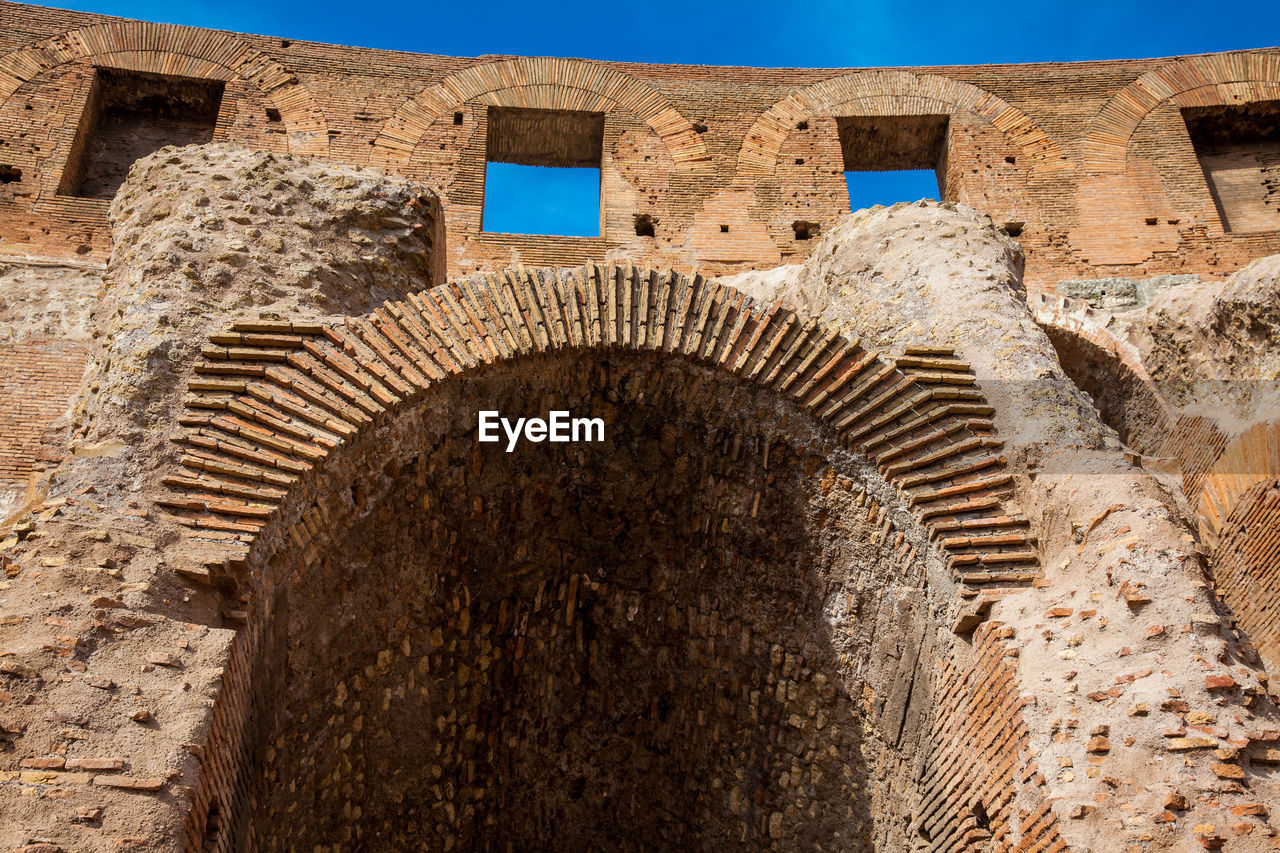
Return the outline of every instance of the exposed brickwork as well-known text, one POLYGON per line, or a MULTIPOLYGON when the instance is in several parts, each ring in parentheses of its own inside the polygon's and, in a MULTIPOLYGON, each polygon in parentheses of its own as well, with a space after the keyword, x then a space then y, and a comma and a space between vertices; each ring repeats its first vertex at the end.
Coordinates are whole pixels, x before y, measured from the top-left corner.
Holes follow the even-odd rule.
POLYGON ((1236 620, 1249 637, 1272 672, 1280 671, 1280 480, 1271 479, 1258 482, 1241 495, 1219 532, 1219 542, 1213 560, 1215 579, 1225 600, 1231 602, 1236 620))
POLYGON ((1156 451, 1156 455, 1176 459, 1181 467, 1183 492, 1192 502, 1199 501, 1205 476, 1218 460, 1229 439, 1220 426, 1208 417, 1184 414, 1177 419, 1168 435, 1156 451))
MULTIPOLYGON (((0 2, 0 256, 110 261, 97 296, 38 300, 40 276, 15 279, 10 316, 32 316, 0 351, 0 487, 57 456, 38 441, 82 378, 84 338, 54 340, 62 312, 94 303, 92 365, 68 421, 78 449, 43 486, 53 490, 0 537, 6 612, 0 622, 0 845, 49 853, 140 848, 196 852, 280 849, 790 849, 990 851, 1264 849, 1273 845, 1280 725, 1264 671, 1221 607, 1273 665, 1277 652, 1277 425, 1240 426, 1193 409, 1192 337, 1172 325, 1152 345, 1107 311, 1049 295, 1056 281, 1194 273, 1209 281, 1280 247, 1270 216, 1271 129, 1258 129, 1280 87, 1277 49, 1168 60, 881 70, 726 69, 529 58, 421 56, 196 30, 0 2), (601 167, 601 237, 486 234, 481 223, 487 160, 601 167), (514 454, 476 441, 476 401, 523 416, 562 406, 607 417, 608 440, 514 454), (933 167, 947 203, 848 216, 843 170, 933 167), (1098 415, 1142 454, 1172 457, 1213 554, 1210 576, 1177 500, 1116 443, 1098 415), (711 277, 809 259, 790 301, 755 300, 711 277), (221 144, 144 158, 108 204, 133 159, 165 141, 208 138, 221 144), (1218 166, 1247 161, 1234 190, 1218 166)), ((1241 342, 1218 358, 1267 374, 1251 330, 1274 326, 1261 266, 1196 327, 1241 342)))
POLYGON ((165 481, 185 494, 166 503, 193 529, 234 532, 249 545, 292 483, 391 407, 412 399, 443 378, 524 355, 570 347, 666 352, 712 364, 785 395, 839 433, 848 445, 872 457, 936 537, 960 578, 972 582, 1031 580, 1038 557, 1023 530, 1027 521, 1008 514, 1002 501, 1012 488, 987 405, 968 370, 945 350, 909 352, 894 363, 776 305, 755 306, 743 295, 700 278, 636 268, 591 266, 564 274, 543 270, 469 279, 391 304, 344 326, 242 323, 213 339, 187 401, 185 469, 165 481))
MULTIPOLYGON (((222 81, 226 87, 213 138, 261 148, 325 156, 353 165, 372 164, 421 181, 438 192, 444 205, 450 275, 490 270, 516 262, 536 265, 624 259, 716 274, 804 259, 814 244, 806 235, 830 226, 848 207, 838 120, 940 117, 948 124, 940 172, 945 198, 974 206, 1009 226, 1026 248, 1028 285, 1048 288, 1058 279, 1196 272, 1214 279, 1280 248, 1280 230, 1255 217, 1247 230, 1225 226, 1180 110, 1278 99, 1280 54, 1267 50, 1174 59, 1031 66, 991 66, 873 70, 723 69, 526 58, 463 59, 363 50, 135 22, 5 3, 6 31, 0 42, 0 164, 20 170, 22 180, 0 184, 0 254, 62 257, 75 250, 101 260, 106 254, 105 203, 58 194, 60 182, 77 168, 75 143, 99 67, 222 81), (587 239, 494 234, 481 231, 488 110, 502 106, 604 113, 601 236, 587 239), (636 215, 656 222, 653 237, 635 234, 636 215)), ((892 166, 898 153, 884 149, 881 167, 892 166)))
MULTIPOLYGON (((1041 810, 1026 827, 1004 826, 1013 797, 1029 778, 1017 761, 1005 761, 1006 746, 1020 744, 1021 702, 1002 663, 1008 631, 982 632, 977 656, 961 655, 946 671, 959 682, 960 699, 930 690, 932 652, 915 644, 937 642, 932 631, 910 621, 892 630, 883 624, 906 613, 923 618, 920 608, 903 611, 901 586, 919 583, 933 547, 928 545, 929 526, 909 521, 912 485, 901 476, 904 494, 887 504, 884 493, 852 488, 840 462, 829 468, 819 460, 841 458, 833 449, 797 451, 779 423, 755 405, 745 387, 731 403, 721 396, 744 379, 773 376, 782 387, 813 387, 800 401, 816 413, 824 410, 817 398, 839 400, 840 390, 812 379, 842 362, 832 337, 769 306, 751 312, 733 293, 696 281, 633 270, 588 270, 559 281, 542 273, 459 283, 456 292, 434 291, 341 329, 248 322, 218 338, 188 401, 185 466, 192 470, 167 479, 184 497, 161 500, 193 528, 193 538, 223 543, 230 551, 226 561, 201 570, 206 581, 223 587, 242 583, 242 565, 270 566, 247 577, 249 611, 228 618, 247 619, 250 627, 240 633, 227 676, 228 697, 219 703, 203 784, 190 819, 188 849, 197 850, 205 839, 232 850, 246 834, 267 848, 287 837, 303 844, 315 827, 289 824, 285 816, 291 798, 277 795, 277 780, 288 778, 321 802, 332 823, 318 837, 449 849, 450 843, 480 849, 494 845, 483 817, 495 802, 519 811, 523 795, 504 787, 505 768, 523 761, 502 721, 512 714, 531 714, 530 727, 555 729, 564 713, 580 721, 571 734, 552 737, 571 750, 584 737, 598 750, 602 741, 618 749, 632 726, 646 728, 672 715, 649 736, 658 752, 650 762, 625 749, 639 764, 626 774, 641 773, 617 814, 608 786, 616 783, 618 769, 599 758, 588 761, 566 754, 554 760, 575 769, 533 785, 543 810, 550 809, 560 834, 592 832, 593 818, 582 817, 605 809, 611 826, 626 825, 650 844, 683 846, 698 838, 724 838, 719 844, 755 850, 768 840, 803 846, 825 838, 849 849, 864 849, 875 837, 885 849, 901 849, 903 825, 890 816, 903 814, 903 791, 929 803, 930 830, 952 840, 966 834, 973 819, 967 809, 953 810, 954 786, 990 803, 1002 837, 1024 849, 1053 834, 1054 815, 1041 810), (639 414, 618 422, 619 441, 659 472, 673 465, 677 475, 693 464, 716 484, 718 507, 686 511, 671 501, 688 499, 687 484, 663 500, 664 529, 700 531, 698 543, 642 558, 652 573, 688 548, 698 553, 720 539, 720 530, 735 534, 709 550, 708 579, 731 564, 736 567, 726 580, 761 558, 757 545, 750 560, 738 552, 738 526, 779 529, 769 514, 780 511, 793 519, 800 510, 777 503, 792 475, 803 478, 818 516, 841 516, 863 531, 855 537, 881 550, 860 571, 856 586, 834 596, 850 621, 838 620, 836 630, 866 637, 822 670, 827 638, 807 650, 802 641, 774 636, 772 624, 732 610, 741 594, 705 593, 704 606, 679 602, 680 573, 655 586, 669 590, 665 604, 634 597, 626 578, 631 557, 605 559, 606 575, 569 573, 548 586, 540 574, 517 568, 521 593, 508 601, 508 591, 488 592, 484 578, 466 574, 441 580, 450 590, 404 596, 369 609, 387 614, 370 625, 370 643, 390 643, 375 672, 353 670, 337 690, 313 691, 281 708, 280 692, 301 690, 307 682, 280 671, 282 628, 266 629, 280 585, 308 581, 288 597, 290 613, 315 612, 321 621, 335 618, 327 589, 358 588, 375 595, 382 586, 341 579, 354 563, 407 568, 409 575, 391 585, 402 590, 431 580, 433 572, 416 570, 416 555, 447 546, 450 553, 480 553, 456 534, 474 528, 488 538, 513 536, 522 545, 498 546, 527 567, 559 563, 539 552, 564 539, 521 534, 519 524, 544 524, 535 506, 547 501, 561 508, 563 485, 552 485, 521 461, 518 475, 505 470, 511 459, 497 450, 477 458, 468 408, 438 397, 452 388, 495 400, 493 383, 506 388, 513 371, 524 378, 514 386, 522 398, 543 399, 550 394, 582 411, 601 411, 590 399, 598 375, 576 364, 566 368, 563 358, 598 347, 609 354, 608 381, 621 397, 608 404, 639 409, 655 404, 660 412, 636 446, 626 435, 639 414), (421 761, 444 774, 420 792, 397 790, 391 768, 377 765, 385 751, 378 740, 396 731, 398 710, 371 720, 384 690, 410 692, 392 708, 411 702, 419 682, 423 691, 448 688, 453 710, 439 734, 455 733, 421 761), (378 470, 386 464, 364 448, 391 416, 410 430, 436 432, 410 417, 420 399, 455 420, 446 440, 406 437, 394 439, 396 446, 434 448, 416 452, 411 468, 395 473, 394 498, 382 498, 378 470), (634 653, 609 652, 611 624, 650 625, 643 633, 644 659, 683 660, 691 651, 698 656, 692 669, 680 668, 660 686, 645 689, 644 713, 639 720, 627 710, 627 684, 647 684, 653 673, 643 666, 615 685, 617 666, 626 670, 634 653), (568 662, 575 691, 605 689, 605 712, 620 715, 605 734, 594 734, 595 716, 547 711, 542 678, 559 684, 559 667, 548 667, 541 655, 558 648, 551 658, 568 662), (417 524, 397 524, 387 514, 393 507, 426 508, 432 518, 430 539, 386 561, 376 553, 335 559, 335 549, 387 538, 372 529, 417 529, 417 524), (810 798, 828 798, 830 786, 851 782, 873 805, 876 829, 849 830, 869 818, 859 803, 804 809, 810 798), (397 606, 419 601, 441 600, 444 612, 424 621, 443 630, 428 637, 397 616, 397 606), (506 500, 498 484, 533 477, 520 491, 538 494, 538 502, 516 515, 490 508, 506 500), (930 719, 937 737, 952 744, 946 758, 929 763, 939 771, 916 781, 909 774, 924 757, 930 719), (357 768, 392 787, 374 799, 352 791, 342 780, 357 768), (856 733, 842 729, 838 720, 851 713, 845 688, 861 709, 855 713, 874 734, 860 744, 856 733), (675 360, 657 377, 632 381, 633 361, 648 365, 653 357, 675 360), (764 482, 742 474, 750 465, 764 465, 771 474, 765 491, 738 492, 735 483, 764 482), (864 756, 845 768, 823 764, 830 745, 839 742, 844 753, 864 756), (685 800, 663 800, 680 785, 661 780, 666 773, 698 782, 685 800), (757 752, 750 735, 774 719, 781 726, 757 752), (335 477, 359 482, 348 501, 324 483, 335 477), (803 659, 806 671, 796 692, 777 688, 803 659), (301 711, 308 720, 328 720, 322 732, 304 734, 293 721, 301 711), (683 360, 701 352, 723 377, 718 380, 683 360), (967 733, 991 741, 988 751, 959 753, 967 733), (775 778, 795 789, 796 807, 781 806, 775 778), (581 282, 595 298, 572 306, 573 282, 581 282), (276 730, 242 726, 245 712, 260 721, 276 718, 276 730), (219 830, 210 832, 204 813, 216 801, 219 830), (958 733, 955 700, 972 711, 958 733), (290 362, 275 362, 271 354, 283 347, 297 356, 290 362), (487 359, 508 362, 502 374, 483 369, 487 359), (322 737, 327 757, 311 756, 314 737, 322 737), (483 644, 467 646, 458 630, 484 637, 483 644), (715 690, 704 680, 709 670, 724 671, 715 690), (410 805, 429 818, 402 820, 410 805), (809 693, 814 685, 836 684, 836 692, 809 693), (856 688, 848 688, 850 667, 862 673, 856 688), (630 810, 625 804, 655 799, 649 808, 630 810), (674 705, 649 705, 666 691, 674 705), (887 680, 874 674, 887 665, 897 673, 887 680), (285 530, 281 527, 300 506, 303 514, 285 530), (520 712, 505 696, 524 695, 520 712), (889 778, 871 766, 899 767, 889 778), (931 708, 932 696, 945 696, 945 707, 931 708), (361 521, 365 507, 387 507, 361 521), (461 771, 469 760, 485 774, 461 771), (429 841, 412 835, 434 826, 429 841), (454 463, 458 453, 474 460, 466 466, 454 463), (670 295, 671 314, 656 310, 670 295), (417 373, 418 392, 404 383, 417 373), (517 310, 496 309, 508 299, 517 310), (442 674, 462 671, 462 682, 442 674), (884 696, 870 685, 887 684, 884 696), (488 298, 476 301, 468 293, 482 293, 488 298), (705 423, 720 424, 708 434, 705 423), (753 332, 751 318, 762 320, 753 332)), ((993 555, 994 542, 979 541, 992 524, 1004 534, 1001 545, 1025 548, 1024 523, 1012 518, 985 519, 980 499, 962 516, 936 519, 935 537, 948 528, 941 550, 993 555), (976 534, 978 539, 956 538, 957 531, 976 534)), ((899 430, 897 461, 909 450, 907 471, 945 471, 966 448, 960 432, 971 419, 951 423, 939 411, 938 429, 914 432, 899 430)), ((636 491, 619 504, 630 508, 614 534, 635 537, 635 549, 658 536, 635 529, 635 509, 664 494, 665 472, 653 484, 647 474, 634 484, 629 476, 610 488, 611 499, 588 498, 581 510, 557 512, 556 528, 592 514, 587 506, 613 506, 619 489, 636 491)), ((602 469, 607 482, 620 459, 609 447, 555 452, 557 471, 578 471, 569 482, 591 484, 602 469)), ((920 381, 941 369, 963 381, 961 366, 943 352, 904 357, 902 370, 920 381)), ((906 411, 895 416, 895 396, 875 394, 876 382, 859 386, 888 424, 908 425, 914 418, 906 411)), ((775 598, 789 600, 788 610, 803 625, 814 606, 803 586, 775 598)), ((799 577, 789 574, 754 582, 770 588, 824 573, 825 550, 799 577)), ((504 829, 503 839, 516 832, 530 844, 546 846, 538 819, 517 821, 520 830, 504 829)), ((961 575, 976 582, 1000 579, 999 560, 991 560, 995 576, 961 575)), ((1033 788, 1020 795, 1019 802, 1039 802, 1033 788)), ((546 772, 519 772, 521 779, 544 779, 546 772)), ((330 632, 307 617, 308 631, 330 632)), ((594 567, 592 555, 568 558, 594 567)), ((810 546, 796 543, 791 559, 810 546)), ((533 729, 521 725, 521 738, 532 736, 533 729)), ((884 362, 854 357, 869 366, 884 362)), ((927 401, 918 401, 922 413, 929 412, 927 401)), ((893 471, 884 457, 880 470, 893 471)), ((290 668, 310 666, 299 659, 290 668)), ((357 642, 348 628, 348 644, 357 642)))
POLYGON ((86 363, 86 351, 83 345, 46 341, 0 346, 0 376, 4 377, 0 387, 0 490, 24 485, 33 471, 59 461, 61 448, 45 445, 45 432, 57 418, 66 412, 67 402, 78 385, 86 363))
POLYGON ((1257 423, 1230 441, 1222 440, 1223 451, 1214 454, 1214 462, 1204 477, 1201 489, 1187 493, 1198 497, 1198 510, 1202 535, 1212 544, 1216 544, 1218 536, 1242 496, 1258 484, 1280 475, 1280 421, 1257 423))
POLYGON ((925 794, 915 809, 918 813, 917 848, 923 850, 1057 851, 1066 849, 1047 802, 1030 809, 1015 796, 1024 783, 1043 784, 1035 756, 1028 748, 1028 735, 1020 710, 1033 699, 1018 692, 1015 670, 1008 664, 1013 629, 989 621, 974 631, 973 646, 963 654, 955 652, 942 663, 934 690, 944 699, 933 722, 933 752, 929 755, 922 787, 925 794))
MULTIPOLYGON (((1165 445, 1171 425, 1172 415, 1142 363, 1140 354, 1132 344, 1118 338, 1107 327, 1110 316, 1083 303, 1076 303, 1064 297, 1053 298, 1041 293, 1037 299, 1036 320, 1046 329, 1065 371, 1080 388, 1090 394, 1104 421, 1115 429, 1126 444, 1142 453, 1154 455, 1168 451, 1165 445)), ((1211 458, 1203 464, 1213 464, 1211 458)))

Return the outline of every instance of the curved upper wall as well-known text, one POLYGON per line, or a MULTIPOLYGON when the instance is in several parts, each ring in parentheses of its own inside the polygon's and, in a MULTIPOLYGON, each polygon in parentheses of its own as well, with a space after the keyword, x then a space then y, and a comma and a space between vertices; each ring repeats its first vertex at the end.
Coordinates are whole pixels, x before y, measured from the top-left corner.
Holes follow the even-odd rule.
POLYGON ((517 57, 458 58, 334 46, 157 24, 0 2, 0 258, 104 259, 108 251, 107 200, 137 151, 160 144, 221 141, 384 169, 426 184, 442 198, 452 276, 522 263, 532 266, 622 260, 718 275, 805 259, 822 231, 850 208, 842 173, 849 169, 934 168, 944 198, 987 212, 1024 245, 1029 287, 1051 287, 1057 280, 1190 272, 1217 279, 1256 258, 1280 252, 1280 208, 1272 197, 1280 139, 1270 127, 1280 106, 1280 50, 1275 48, 1174 59, 874 70, 717 68, 517 57), (558 237, 489 233, 482 226, 488 156, 537 164, 597 164, 601 172, 600 236, 558 237), (163 127, 118 115, 159 92, 172 99, 163 127))

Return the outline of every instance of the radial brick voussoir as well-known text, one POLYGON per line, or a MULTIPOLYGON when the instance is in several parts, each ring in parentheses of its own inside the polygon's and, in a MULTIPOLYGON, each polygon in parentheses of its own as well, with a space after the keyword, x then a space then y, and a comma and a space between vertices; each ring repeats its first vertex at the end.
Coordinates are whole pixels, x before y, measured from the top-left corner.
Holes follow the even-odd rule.
POLYGON ((967 536, 938 539, 952 567, 974 582, 1022 582, 1036 576, 1038 560, 1031 536, 1007 532, 1010 486, 987 404, 968 367, 947 349, 911 350, 896 363, 774 303, 761 306, 743 295, 697 276, 632 267, 594 265, 570 271, 516 270, 465 279, 385 305, 366 317, 324 324, 244 322, 212 337, 185 401, 184 432, 176 440, 192 449, 180 461, 201 477, 173 476, 166 480, 176 494, 161 503, 191 528, 233 531, 246 546, 287 497, 287 489, 342 447, 375 416, 410 403, 436 384, 493 365, 553 351, 611 349, 677 354, 773 390, 841 436, 846 446, 881 461, 881 472, 929 517, 932 530, 964 529, 967 536))

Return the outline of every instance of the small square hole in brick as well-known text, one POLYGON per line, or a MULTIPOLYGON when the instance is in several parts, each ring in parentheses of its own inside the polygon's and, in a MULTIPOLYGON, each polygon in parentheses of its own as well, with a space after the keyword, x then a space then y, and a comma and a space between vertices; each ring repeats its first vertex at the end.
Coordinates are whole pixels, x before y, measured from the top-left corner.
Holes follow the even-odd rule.
POLYGON ((820 233, 821 227, 819 223, 812 222, 801 220, 796 220, 792 225, 795 239, 799 241, 812 239, 820 233))
POLYGON ((634 222, 636 236, 647 237, 651 238, 655 236, 655 226, 657 221, 651 214, 636 214, 634 222))
POLYGON ((729 225, 725 224, 721 224, 719 227, 721 233, 729 233, 729 225))

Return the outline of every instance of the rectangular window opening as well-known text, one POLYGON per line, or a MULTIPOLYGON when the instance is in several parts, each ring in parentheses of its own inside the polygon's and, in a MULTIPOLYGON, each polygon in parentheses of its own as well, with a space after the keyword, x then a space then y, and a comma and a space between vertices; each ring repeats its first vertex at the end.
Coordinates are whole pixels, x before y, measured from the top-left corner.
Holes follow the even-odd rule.
POLYGON ((576 111, 490 107, 487 114, 486 169, 482 228, 483 232, 564 236, 600 237, 600 188, 604 122, 604 114, 576 111))
POLYGON ((887 206, 899 202, 911 202, 926 198, 939 199, 943 198, 949 118, 945 115, 862 116, 836 118, 843 156, 845 175, 852 210, 864 209, 878 204, 887 206))
POLYGON ((137 160, 165 146, 201 144, 212 142, 224 89, 223 81, 178 77, 98 67, 86 107, 58 190, 59 194, 100 199, 112 198, 137 160))
POLYGON ((1252 233, 1280 230, 1280 101, 1265 101, 1238 105, 1183 108, 1182 114, 1194 149, 1226 233, 1252 233))

